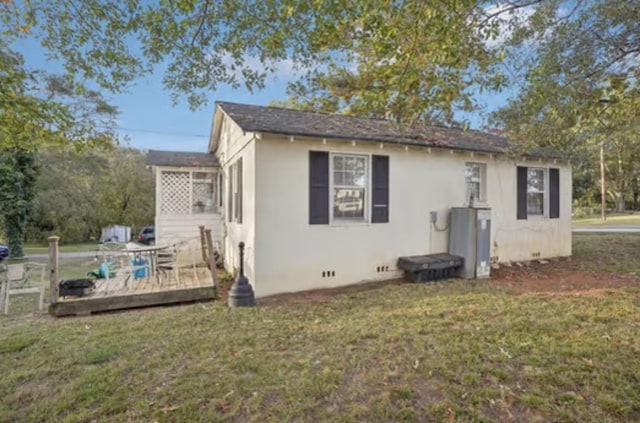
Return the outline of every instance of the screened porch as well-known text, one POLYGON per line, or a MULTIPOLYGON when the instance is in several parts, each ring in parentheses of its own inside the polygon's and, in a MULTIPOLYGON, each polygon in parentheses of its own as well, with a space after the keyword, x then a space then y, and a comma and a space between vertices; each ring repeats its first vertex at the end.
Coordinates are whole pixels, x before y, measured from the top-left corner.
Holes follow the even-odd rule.
POLYGON ((215 246, 219 248, 221 243, 222 229, 222 191, 222 175, 214 155, 204 153, 170 152, 164 151, 150 150, 148 156, 148 165, 152 166, 155 174, 156 197, 155 223, 156 243, 168 245, 199 237, 198 226, 204 226, 211 228, 215 246))

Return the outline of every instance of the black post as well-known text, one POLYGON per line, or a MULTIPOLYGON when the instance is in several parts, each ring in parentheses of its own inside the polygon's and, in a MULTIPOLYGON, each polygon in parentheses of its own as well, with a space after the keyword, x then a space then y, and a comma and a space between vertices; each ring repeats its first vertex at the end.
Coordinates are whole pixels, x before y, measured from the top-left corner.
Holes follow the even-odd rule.
POLYGON ((244 275, 244 249, 245 245, 244 242, 240 242, 239 245, 240 265, 240 272, 239 274, 243 279, 244 275))
POLYGON ((229 292, 228 301, 228 305, 231 307, 240 307, 255 306, 255 295, 252 287, 248 280, 244 274, 244 249, 245 245, 244 242, 240 242, 239 247, 240 267, 239 274, 229 292))

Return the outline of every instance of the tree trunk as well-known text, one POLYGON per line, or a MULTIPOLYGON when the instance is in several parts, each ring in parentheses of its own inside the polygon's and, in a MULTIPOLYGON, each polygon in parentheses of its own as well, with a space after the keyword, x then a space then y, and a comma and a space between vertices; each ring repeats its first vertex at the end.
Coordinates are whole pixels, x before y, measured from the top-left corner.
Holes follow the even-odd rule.
POLYGON ((625 211, 626 209, 626 204, 625 197, 622 193, 618 193, 615 200, 616 208, 616 212, 620 213, 625 211))

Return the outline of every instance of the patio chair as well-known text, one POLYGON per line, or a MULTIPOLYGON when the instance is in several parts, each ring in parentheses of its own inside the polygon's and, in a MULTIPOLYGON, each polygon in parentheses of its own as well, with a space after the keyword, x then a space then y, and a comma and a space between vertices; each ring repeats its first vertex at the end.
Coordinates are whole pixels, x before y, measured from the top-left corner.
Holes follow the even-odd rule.
POLYGON ((13 263, 7 265, 7 282, 2 291, 4 296, 2 303, 4 307, 4 315, 9 313, 10 297, 16 295, 39 293, 39 310, 43 309, 44 302, 45 278, 46 265, 38 263, 13 263))
POLYGON ((162 284, 162 280, 169 280, 169 273, 173 273, 177 285, 180 285, 179 274, 179 269, 177 263, 177 251, 173 249, 165 251, 159 251, 156 256, 155 273, 156 278, 159 284, 162 284))

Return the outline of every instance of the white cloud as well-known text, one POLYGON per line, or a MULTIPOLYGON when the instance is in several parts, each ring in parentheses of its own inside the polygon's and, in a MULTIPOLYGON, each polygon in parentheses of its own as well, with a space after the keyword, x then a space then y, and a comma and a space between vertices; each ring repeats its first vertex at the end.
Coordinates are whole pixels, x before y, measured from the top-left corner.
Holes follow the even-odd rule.
POLYGON ((236 65, 235 60, 229 52, 225 52, 222 56, 222 64, 227 67, 230 72, 239 80, 243 80, 242 68, 259 69, 264 69, 265 65, 273 70, 269 78, 276 80, 289 80, 298 78, 304 74, 308 69, 288 58, 273 60, 268 60, 264 64, 257 55, 247 55, 243 56, 243 65, 239 67, 236 65), (237 67, 231 72, 230 70, 233 66, 237 67))

